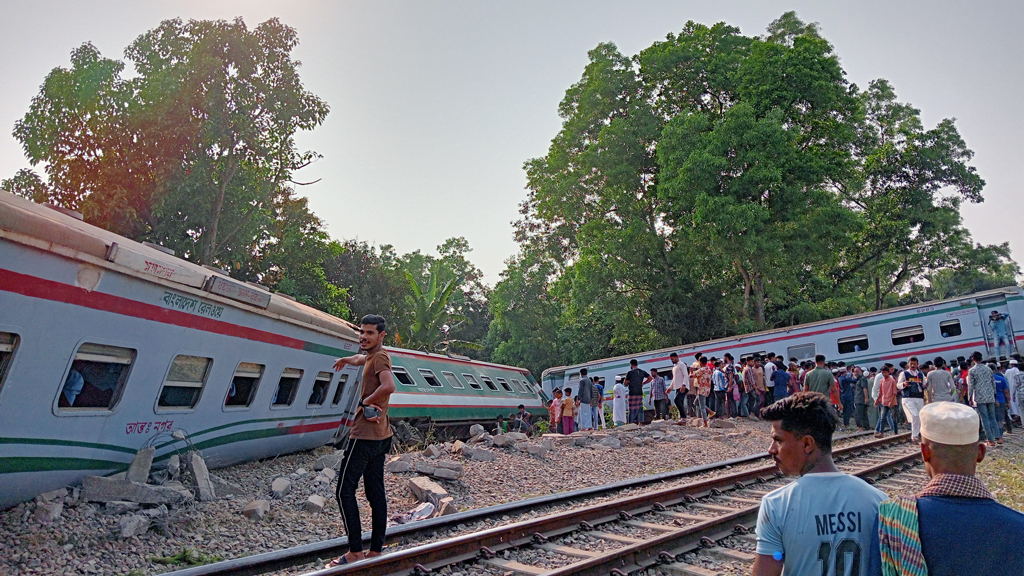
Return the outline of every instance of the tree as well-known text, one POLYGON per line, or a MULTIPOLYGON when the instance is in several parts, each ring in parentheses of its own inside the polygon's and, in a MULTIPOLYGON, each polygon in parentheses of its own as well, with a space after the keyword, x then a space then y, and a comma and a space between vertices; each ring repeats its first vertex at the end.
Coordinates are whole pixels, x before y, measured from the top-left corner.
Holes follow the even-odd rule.
POLYGON ((329 109, 325 103, 302 87, 291 52, 298 42, 295 30, 271 18, 250 31, 243 21, 188 21, 173 19, 138 37, 124 52, 134 66, 135 76, 123 78, 124 62, 104 58, 90 43, 73 51, 71 69, 55 68, 48 76, 25 117, 16 123, 14 132, 32 165, 44 164, 52 199, 61 205, 82 211, 86 220, 129 237, 159 242, 194 261, 238 269, 247 264, 251 246, 274 225, 276 207, 294 172, 318 157, 314 153, 295 150, 294 133, 321 125, 329 109))
POLYGON ((919 280, 930 271, 955 266, 971 249, 970 234, 962 227, 959 209, 961 202, 980 202, 984 182, 973 167, 966 165, 973 155, 959 134, 952 120, 946 119, 930 130, 923 129, 919 110, 897 101, 894 89, 886 80, 875 80, 861 96, 864 117, 857 125, 856 168, 850 176, 834 183, 849 208, 863 219, 844 265, 835 275, 839 283, 857 284, 876 311, 887 304, 887 297, 905 291, 911 282, 919 280))

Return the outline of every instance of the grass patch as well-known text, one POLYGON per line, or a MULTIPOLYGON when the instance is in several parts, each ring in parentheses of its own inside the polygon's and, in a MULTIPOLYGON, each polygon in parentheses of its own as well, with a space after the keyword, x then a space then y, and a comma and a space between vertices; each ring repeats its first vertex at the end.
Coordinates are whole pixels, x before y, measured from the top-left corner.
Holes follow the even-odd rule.
POLYGON ((984 481, 986 486, 999 502, 1016 510, 1024 512, 1024 462, 1019 458, 991 458, 991 450, 978 468, 978 474, 984 481))
POLYGON ((190 566, 197 566, 216 562, 221 560, 220 556, 210 555, 185 547, 183 547, 179 552, 171 556, 157 557, 150 557, 149 560, 158 564, 169 565, 184 564, 190 566))

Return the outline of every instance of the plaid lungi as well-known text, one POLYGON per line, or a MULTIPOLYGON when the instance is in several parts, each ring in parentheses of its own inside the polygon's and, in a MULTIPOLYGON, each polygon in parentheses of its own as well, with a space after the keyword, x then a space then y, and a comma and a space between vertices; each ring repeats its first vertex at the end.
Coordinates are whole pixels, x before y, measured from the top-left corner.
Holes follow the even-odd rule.
POLYGON ((643 410, 643 396, 632 396, 632 395, 628 397, 628 410, 643 410))

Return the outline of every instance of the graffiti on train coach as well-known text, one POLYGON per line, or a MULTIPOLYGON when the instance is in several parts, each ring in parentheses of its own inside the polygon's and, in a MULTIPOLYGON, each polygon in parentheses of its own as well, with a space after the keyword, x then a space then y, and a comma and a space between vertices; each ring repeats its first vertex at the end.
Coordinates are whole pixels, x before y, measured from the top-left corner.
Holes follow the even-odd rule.
POLYGON ((171 292, 164 292, 164 296, 162 300, 168 307, 201 315, 214 318, 220 318, 224 311, 224 307, 207 303, 197 299, 190 298, 171 292))
POLYGON ((170 431, 173 427, 173 421, 167 420, 169 421, 155 422, 140 422, 128 423, 126 426, 126 435, 137 434, 146 434, 153 432, 170 431))

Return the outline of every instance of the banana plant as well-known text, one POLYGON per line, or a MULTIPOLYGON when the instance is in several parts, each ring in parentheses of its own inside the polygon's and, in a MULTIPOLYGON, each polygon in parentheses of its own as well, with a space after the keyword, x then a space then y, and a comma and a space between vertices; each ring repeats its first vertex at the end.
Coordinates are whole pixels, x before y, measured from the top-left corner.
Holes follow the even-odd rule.
POLYGON ((448 347, 453 344, 473 349, 480 349, 481 345, 471 342, 449 338, 449 333, 453 327, 450 323, 455 322, 455 326, 470 321, 465 316, 450 311, 449 301, 457 288, 463 283, 463 277, 458 276, 439 286, 440 262, 434 262, 425 287, 421 287, 412 274, 406 269, 405 274, 411 293, 409 300, 412 307, 412 318, 404 343, 408 347, 429 352, 447 352, 448 347))

